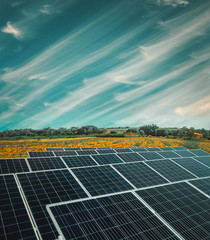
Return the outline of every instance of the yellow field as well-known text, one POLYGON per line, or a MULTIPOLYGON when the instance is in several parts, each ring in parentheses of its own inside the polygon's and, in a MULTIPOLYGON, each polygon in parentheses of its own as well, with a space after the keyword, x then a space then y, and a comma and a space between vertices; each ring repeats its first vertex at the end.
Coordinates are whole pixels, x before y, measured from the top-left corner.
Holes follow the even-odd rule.
MULTIPOLYGON (((46 139, 38 140, 34 139, 13 141, 0 141, 0 158, 11 158, 28 157, 27 151, 44 151, 46 147, 119 147, 140 146, 155 147, 178 146, 186 146, 186 141, 181 139, 174 139, 159 137, 135 137, 131 137, 119 138, 102 138, 92 137, 76 138, 46 139)), ((206 140, 198 141, 195 143, 197 147, 206 151, 210 153, 210 141, 206 140)))

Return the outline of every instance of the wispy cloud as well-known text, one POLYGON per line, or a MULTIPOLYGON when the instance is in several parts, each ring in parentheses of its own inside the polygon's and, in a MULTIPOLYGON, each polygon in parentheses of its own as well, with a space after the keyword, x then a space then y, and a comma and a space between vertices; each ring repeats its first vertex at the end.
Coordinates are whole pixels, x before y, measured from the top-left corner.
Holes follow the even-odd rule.
POLYGON ((185 0, 157 0, 158 5, 165 5, 175 7, 182 5, 180 6, 185 6, 189 5, 189 1, 185 0))
POLYGON ((4 27, 0 30, 4 33, 7 33, 12 35, 17 39, 21 39, 22 35, 22 32, 18 28, 11 24, 11 22, 7 22, 7 23, 6 27, 4 27))

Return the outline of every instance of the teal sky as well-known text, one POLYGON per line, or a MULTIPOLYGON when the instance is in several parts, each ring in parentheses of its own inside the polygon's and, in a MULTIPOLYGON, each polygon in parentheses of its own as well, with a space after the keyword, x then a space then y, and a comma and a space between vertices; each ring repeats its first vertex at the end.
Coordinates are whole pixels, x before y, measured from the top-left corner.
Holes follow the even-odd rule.
POLYGON ((159 126, 170 127, 180 127, 184 126, 210 129, 210 17, 210 0, 78 0, 0 0, 0 130, 23 128, 66 127, 88 125, 95 125, 99 127, 120 126, 137 126, 154 123, 159 126))

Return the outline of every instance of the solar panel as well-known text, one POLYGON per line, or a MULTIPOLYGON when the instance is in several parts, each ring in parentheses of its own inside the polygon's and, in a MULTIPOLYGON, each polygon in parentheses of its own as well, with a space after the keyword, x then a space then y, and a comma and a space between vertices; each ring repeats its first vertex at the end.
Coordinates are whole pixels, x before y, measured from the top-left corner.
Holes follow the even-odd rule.
POLYGON ((7 175, 3 176, 0 176, 0 239, 2 240, 7 239, 5 240, 20 239, 37 239, 25 207, 13 175, 7 175))
POLYGON ((173 149, 177 151, 181 150, 185 150, 187 149, 181 146, 176 146, 178 147, 172 147, 173 149))
POLYGON ((171 159, 186 169, 194 174, 199 177, 205 177, 210 176, 210 168, 207 167, 201 164, 195 160, 194 160, 191 158, 182 158, 178 159, 171 159))
POLYGON ((37 225, 41 235, 43 239, 49 240, 50 239, 57 239, 58 235, 53 223, 50 218, 46 209, 46 204, 65 201, 75 199, 79 199, 87 196, 87 195, 74 178, 68 170, 58 170, 56 171, 51 171, 41 172, 22 174, 18 174, 18 177, 32 213, 37 225))
POLYGON ((71 151, 56 151, 54 152, 55 156, 62 156, 60 157, 65 156, 73 156, 77 155, 75 151, 73 150, 71 151))
POLYGON ((63 148, 55 148, 51 147, 53 148, 46 148, 46 151, 61 151, 65 149, 63 148))
POLYGON ((198 157, 193 157, 193 158, 202 163, 209 167, 210 167, 210 155, 206 156, 198 157))
POLYGON ((68 157, 62 157, 62 158, 65 162, 69 168, 75 167, 88 166, 97 165, 95 161, 89 156, 72 156, 68 157))
POLYGON ((192 149, 194 150, 190 150, 190 152, 198 156, 206 156, 210 155, 206 152, 200 149, 192 149))
POLYGON ((83 201, 54 206, 50 206, 48 209, 53 215, 55 220, 65 239, 102 239, 106 240, 111 239, 159 239, 174 240, 178 238, 150 211, 131 193, 125 193, 117 195, 104 197, 83 201))
POLYGON ((104 150, 108 149, 107 150, 112 148, 110 147, 97 147, 97 149, 101 150, 105 149, 104 150))
POLYGON ((115 148, 115 151, 118 153, 131 152, 132 152, 132 150, 128 148, 126 148, 122 149, 124 148, 117 149, 119 148, 115 148))
POLYGON ((159 154, 165 158, 180 158, 180 155, 176 154, 179 152, 176 153, 172 151, 161 151, 163 152, 158 152, 158 154, 159 154))
POLYGON ((158 147, 163 151, 173 151, 175 149, 172 147, 158 147))
POLYGON ((196 155, 187 150, 178 150, 180 151, 175 151, 176 153, 182 157, 192 157, 196 155))
POLYGON ((99 165, 107 164, 118 163, 123 163, 123 162, 117 155, 113 154, 105 154, 101 155, 94 155, 92 156, 99 165))
POLYGON ((176 164, 170 160, 166 160, 162 161, 160 160, 156 160, 158 161, 149 161, 145 164, 147 164, 158 172, 170 181, 172 182, 177 181, 189 179, 192 179, 196 177, 176 164))
POLYGON ((210 197, 210 176, 209 178, 201 179, 190 181, 190 183, 194 185, 196 187, 202 191, 210 197))
POLYGON ((80 148, 80 150, 96 150, 96 147, 87 147, 85 148, 80 148))
POLYGON ((128 162, 143 161, 145 160, 143 157, 136 153, 119 153, 117 154, 123 161, 128 162))
POLYGON ((28 172, 29 170, 29 169, 25 160, 26 159, 18 158, 12 158, 10 159, 0 159, 0 174, 19 173, 17 172, 28 172))
POLYGON ((169 182, 149 167, 142 162, 137 162, 139 163, 134 163, 122 164, 114 165, 114 169, 115 168, 124 176, 137 188, 139 188, 151 186, 161 184, 169 182))
POLYGON ((71 147, 73 148, 69 147, 66 147, 68 148, 64 148, 64 150, 82 150, 79 148, 71 147))
POLYGON ((132 188, 129 183, 116 172, 112 167, 108 166, 101 166, 97 167, 93 167, 83 168, 72 169, 72 170, 77 177, 85 187, 92 196, 102 195, 105 194, 123 191, 129 190, 133 189, 132 188))
POLYGON ((138 153, 145 158, 147 160, 164 159, 164 157, 163 157, 157 153, 155 152, 140 152, 142 153, 138 153))
POLYGON ((65 164, 62 161, 60 157, 43 157, 41 158, 28 158, 28 162, 33 172, 34 171, 42 170, 57 169, 66 168, 65 164))
POLYGON ((210 199, 195 189, 187 183, 183 182, 149 189, 137 191, 137 194, 141 197, 163 218, 181 235, 187 240, 198 239, 209 239, 210 233, 210 227, 209 223, 210 217, 210 199))
POLYGON ((159 148, 154 147, 150 147, 146 149, 149 151, 161 151, 161 149, 159 148))
POLYGON ((90 155, 99 154, 94 150, 83 150, 79 151, 75 151, 80 155, 90 155))
POLYGON ((138 147, 134 149, 131 149, 135 152, 148 152, 147 148, 143 147, 138 147))
POLYGON ((52 153, 54 152, 48 151, 28 151, 29 158, 30 157, 49 157, 56 156, 52 153))
POLYGON ((100 154, 112 153, 116 153, 117 152, 112 149, 100 149, 102 150, 98 149, 97 148, 97 152, 100 154))

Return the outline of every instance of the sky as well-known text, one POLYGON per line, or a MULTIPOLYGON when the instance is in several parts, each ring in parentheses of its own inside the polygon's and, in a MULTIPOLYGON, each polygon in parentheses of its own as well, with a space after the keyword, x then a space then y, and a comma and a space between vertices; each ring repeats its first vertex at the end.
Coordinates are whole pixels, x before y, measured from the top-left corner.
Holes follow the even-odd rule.
POLYGON ((100 127, 131 126, 140 126, 146 124, 156 124, 160 127, 180 127, 184 126, 210 129, 210 14, 210 0, 68 0, 64 1, 56 0, 0 0, 0 130, 28 128, 40 129, 47 127, 53 128, 92 125, 100 127))

